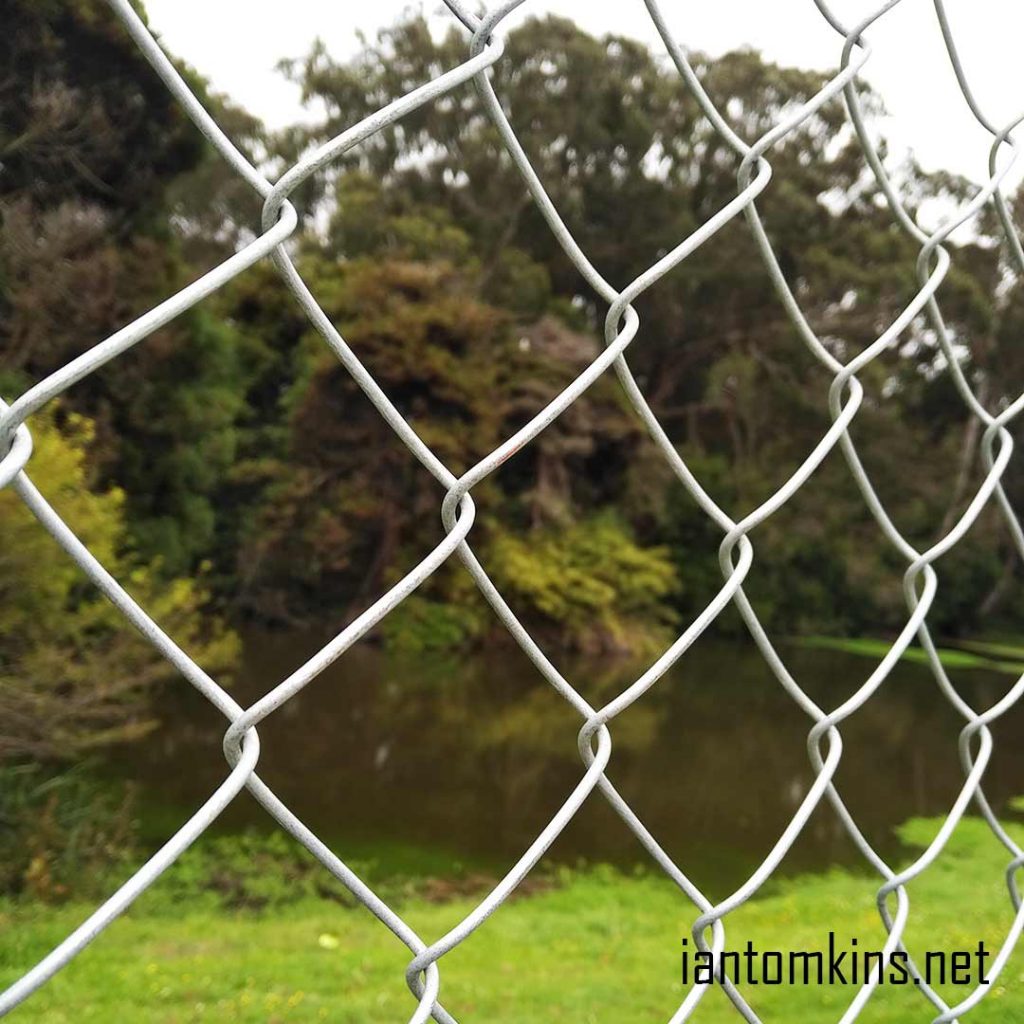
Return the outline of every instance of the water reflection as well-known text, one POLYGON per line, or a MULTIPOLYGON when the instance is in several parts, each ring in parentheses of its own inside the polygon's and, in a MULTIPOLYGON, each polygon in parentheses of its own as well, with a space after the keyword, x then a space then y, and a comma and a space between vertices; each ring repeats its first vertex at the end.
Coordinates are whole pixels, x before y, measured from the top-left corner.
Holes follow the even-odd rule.
MULTIPOLYGON (((365 645, 350 652, 261 726, 261 775, 300 816, 343 851, 345 840, 400 840, 508 862, 529 844, 583 772, 576 750, 579 719, 515 648, 458 659, 394 660, 365 645)), ((809 724, 748 644, 706 642, 691 650, 661 682, 614 723, 610 777, 661 843, 712 894, 738 882, 770 848, 812 781, 804 744, 809 724)), ((843 726, 844 757, 838 776, 839 788, 867 837, 883 849, 898 854, 891 828, 910 816, 945 812, 962 782, 956 748, 961 721, 920 666, 901 665, 876 697, 843 726)), ((147 802, 171 810, 195 807, 223 777, 222 720, 184 686, 164 699, 164 728, 147 744, 126 751, 118 768, 141 780, 147 802)), ((553 849, 552 856, 628 863, 644 856, 631 834, 596 793, 553 849)), ((321 637, 250 635, 234 695, 244 705, 262 695, 318 647, 321 637)), ((872 661, 826 651, 790 650, 784 653, 795 675, 822 707, 836 706, 871 673, 872 661)), ((1014 740, 1024 723, 1023 709, 1010 713, 995 726, 996 749, 985 784, 997 807, 1024 789, 1024 748, 1014 740)), ((784 866, 790 872, 858 860, 829 810, 819 810, 784 866)), ((643 667, 581 661, 561 668, 594 705, 608 700, 643 667)), ((972 671, 959 676, 962 693, 979 708, 994 702, 1013 680, 972 671)), ((246 798, 228 810, 228 828, 264 822, 262 809, 246 798)))

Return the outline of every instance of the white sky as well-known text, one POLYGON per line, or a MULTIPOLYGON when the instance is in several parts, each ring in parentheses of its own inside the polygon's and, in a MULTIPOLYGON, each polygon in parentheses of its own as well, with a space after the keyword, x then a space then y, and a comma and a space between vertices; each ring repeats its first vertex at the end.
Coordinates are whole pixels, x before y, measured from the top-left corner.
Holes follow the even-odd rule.
MULTIPOLYGON (((406 0, 378 0, 364 5, 323 0, 145 0, 151 23, 171 51, 187 60, 216 87, 277 128, 302 117, 297 91, 273 69, 280 58, 303 55, 318 35, 339 58, 355 52, 357 29, 371 35, 413 6, 406 0)), ((947 168, 977 180, 985 178, 990 138, 973 120, 960 95, 946 57, 931 0, 904 0, 868 33, 874 51, 863 76, 883 93, 891 118, 886 131, 896 145, 912 148, 926 169, 947 168)), ((744 45, 753 46, 778 63, 826 69, 837 65, 842 42, 824 21, 811 0, 663 0, 663 10, 680 43, 716 55, 744 45)), ((1024 5, 1011 0, 947 0, 946 5, 970 82, 983 109, 999 125, 1024 109, 1024 5)), ((528 0, 503 25, 510 26, 532 14, 550 12, 569 17, 592 33, 614 32, 639 38, 660 49, 660 42, 641 0, 528 0)), ((879 0, 833 0, 833 9, 850 23, 878 5, 879 0)), ((426 0, 424 8, 440 25, 451 18, 435 0, 426 0)))

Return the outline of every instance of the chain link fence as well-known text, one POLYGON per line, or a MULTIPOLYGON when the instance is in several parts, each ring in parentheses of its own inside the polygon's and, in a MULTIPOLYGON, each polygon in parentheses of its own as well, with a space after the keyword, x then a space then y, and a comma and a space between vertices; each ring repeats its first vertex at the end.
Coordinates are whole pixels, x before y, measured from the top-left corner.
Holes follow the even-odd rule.
MULTIPOLYGON (((712 956, 720 984, 740 1017, 754 1023, 759 1016, 722 969, 728 915, 758 892, 787 854, 819 804, 828 803, 867 862, 881 878, 876 905, 887 935, 882 960, 859 987, 840 1020, 855 1021, 873 995, 889 957, 900 951, 935 1023, 955 1021, 983 999, 1006 964, 1024 926, 1024 911, 1016 878, 1024 856, 988 804, 981 782, 994 750, 990 726, 1024 694, 1022 677, 992 706, 979 711, 964 699, 948 676, 929 630, 928 615, 939 585, 934 563, 960 541, 985 508, 994 502, 1023 558, 1024 532, 1000 482, 1014 451, 1009 425, 1024 407, 1024 396, 993 413, 973 391, 935 295, 952 262, 944 241, 991 205, 998 216, 1012 261, 1024 273, 1024 251, 1000 186, 1018 154, 1010 133, 1023 117, 1001 127, 991 123, 971 92, 942 1, 933 0, 938 22, 964 101, 992 138, 988 181, 934 232, 924 232, 901 199, 864 124, 856 78, 870 57, 869 29, 902 1, 890 0, 856 25, 843 24, 824 0, 812 1, 836 34, 838 70, 817 94, 752 144, 740 138, 705 90, 654 0, 644 2, 686 89, 739 161, 736 196, 634 280, 620 287, 605 280, 576 242, 545 190, 491 86, 488 70, 503 57, 500 23, 524 0, 510 0, 479 17, 459 0, 444 0, 468 34, 467 59, 310 152, 272 184, 246 159, 196 99, 127 0, 108 2, 166 86, 221 156, 263 200, 262 234, 220 265, 0 408, 0 486, 10 486, 76 564, 166 660, 227 718, 223 750, 229 770, 220 786, 175 835, 91 916, 0 996, 0 1015, 11 1011, 75 957, 196 841, 244 788, 408 948, 412 956, 406 972, 414 1023, 455 1021, 459 1009, 440 1002, 440 966, 445 954, 471 938, 530 872, 586 800, 599 793, 696 910, 692 931, 697 947, 712 956), (180 649, 114 579, 48 504, 26 474, 32 451, 30 415, 264 258, 271 260, 309 320, 404 444, 447 491, 440 510, 446 536, 436 548, 307 662, 250 707, 243 708, 180 649), (289 256, 287 243, 300 222, 288 198, 310 175, 421 107, 458 88, 474 88, 550 231, 607 309, 602 353, 531 420, 460 477, 450 471, 401 415, 318 305, 289 256), (256 772, 260 749, 258 727, 453 557, 462 561, 496 615, 553 689, 579 713, 582 777, 549 822, 500 882, 448 934, 430 940, 419 935, 278 799, 256 772), (649 668, 603 707, 595 708, 561 675, 496 588, 470 545, 475 512, 472 490, 514 453, 532 442, 604 373, 613 369, 635 411, 679 481, 724 536, 719 551, 722 583, 714 598, 649 668), (675 449, 630 371, 626 352, 642 327, 632 303, 729 223, 742 217, 800 341, 833 377, 825 396, 832 424, 792 475, 759 507, 737 520, 715 502, 675 449), (670 857, 608 780, 614 720, 656 683, 730 604, 734 605, 775 678, 811 721, 806 743, 816 778, 768 855, 737 890, 715 905, 670 857), (898 637, 865 681, 837 708, 820 708, 791 674, 743 590, 754 559, 754 531, 805 486, 826 457, 838 448, 882 537, 907 562, 902 582, 908 617, 898 637), (844 101, 853 131, 898 226, 919 244, 918 292, 898 317, 867 347, 843 363, 813 330, 782 270, 758 211, 757 199, 771 182, 771 152, 825 104, 844 101), (858 375, 923 317, 934 332, 956 391, 983 431, 984 478, 956 523, 927 550, 918 550, 895 527, 858 455, 849 430, 865 397, 858 375), (842 756, 841 725, 882 687, 894 666, 916 640, 942 693, 964 722, 959 745, 964 783, 931 843, 907 868, 897 871, 872 847, 844 803, 833 781, 842 756), (924 978, 902 941, 911 910, 906 886, 933 863, 972 804, 1010 855, 1005 877, 1014 919, 983 981, 955 1006, 948 1005, 924 978)), ((695 983, 679 1007, 665 1007, 673 1024, 690 1019, 711 985, 695 983)))

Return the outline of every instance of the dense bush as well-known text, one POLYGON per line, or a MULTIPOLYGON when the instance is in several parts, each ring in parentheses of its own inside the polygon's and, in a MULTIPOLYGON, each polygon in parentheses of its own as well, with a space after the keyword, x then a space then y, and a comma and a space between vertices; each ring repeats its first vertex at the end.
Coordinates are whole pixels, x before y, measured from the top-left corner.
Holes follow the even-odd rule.
POLYGON ((132 793, 125 787, 97 781, 86 766, 57 772, 40 765, 0 766, 0 893, 50 902, 102 897, 135 858, 138 850, 132 793))
MULTIPOLYGON (((81 570, 34 518, 19 496, 9 489, 0 492, 0 530, 5 539, 0 565, 0 759, 60 763, 120 741, 138 738, 155 726, 148 702, 155 688, 178 674, 92 585, 81 570)), ((237 638, 214 616, 202 614, 208 597, 200 583, 186 579, 166 580, 155 563, 147 563, 133 553, 125 522, 124 495, 117 489, 98 491, 89 488, 88 452, 92 436, 92 425, 78 414, 55 415, 52 409, 33 419, 34 453, 30 469, 34 483, 101 563, 129 590, 172 637, 213 673, 232 667, 238 650, 237 638)))
POLYGON ((635 542, 626 528, 612 516, 600 516, 563 528, 535 531, 523 538, 504 533, 495 539, 492 557, 494 579, 515 607, 523 604, 533 617, 539 616, 553 635, 561 634, 566 642, 586 653, 658 652, 669 641, 668 627, 675 621, 670 602, 678 580, 667 548, 641 548, 635 542))

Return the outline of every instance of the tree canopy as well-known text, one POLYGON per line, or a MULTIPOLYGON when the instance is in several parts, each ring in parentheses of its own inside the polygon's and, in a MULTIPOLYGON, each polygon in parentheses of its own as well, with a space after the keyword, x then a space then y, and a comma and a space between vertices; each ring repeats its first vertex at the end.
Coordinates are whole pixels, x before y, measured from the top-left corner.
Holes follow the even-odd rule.
MULTIPOLYGON (((298 309, 271 265, 263 263, 66 395, 64 414, 92 424, 75 485, 116 499, 116 545, 158 577, 176 581, 208 566, 203 600, 237 622, 334 624, 353 616, 439 539, 441 489, 395 438, 298 309)), ((559 247, 534 205, 470 83, 326 166, 297 196, 305 221, 292 253, 318 301, 400 410, 455 473, 466 469, 525 421, 599 353, 604 308, 559 247)), ((0 378, 15 393, 212 266, 258 229, 258 204, 191 127, 100 0, 56 4, 16 0, 0 56, 10 72, 0 90, 0 378)), ((550 641, 593 651, 653 648, 703 606, 720 582, 716 553, 721 535, 669 474, 610 374, 477 491, 480 515, 470 540, 517 612, 550 641)), ((547 16, 511 30, 492 84, 537 171, 582 248, 611 283, 623 286, 736 195, 738 163, 665 59, 630 38, 591 36, 566 19, 547 16)), ((723 506, 740 516, 774 491, 828 428, 827 375, 800 344, 740 217, 640 299, 641 330, 628 355, 641 387, 684 458, 723 506)), ((916 292, 916 246, 886 210, 837 99, 772 151, 773 182, 757 202, 786 276, 817 332, 841 359, 871 343, 916 292)), ((758 530, 750 593, 772 629, 786 632, 887 632, 904 622, 900 557, 887 546, 836 454, 786 508, 758 530)), ((934 339, 923 319, 862 375, 868 394, 853 431, 863 458, 901 529, 925 544, 948 526, 980 477, 979 434, 953 390, 934 339)), ((275 174, 307 150, 466 58, 464 33, 434 34, 422 17, 408 16, 341 62, 320 45, 283 68, 319 117, 274 135, 184 69, 233 137, 275 174)), ((972 381, 993 409, 1014 392, 1022 361, 1014 342, 1024 306, 989 219, 959 245, 940 298, 972 381)), ((941 567, 936 627, 949 635, 1011 623, 1019 599, 1011 543, 989 512, 941 567)), ((777 66, 750 50, 692 60, 709 93, 742 137, 752 142, 824 85, 822 73, 777 66)), ((381 640, 407 647, 484 643, 500 632, 461 568, 452 563, 389 619, 381 640)), ((897 171, 913 212, 951 208, 972 193, 970 184, 947 174, 926 174, 908 158, 897 171)), ((863 93, 872 131, 878 132, 879 98, 863 93)))

